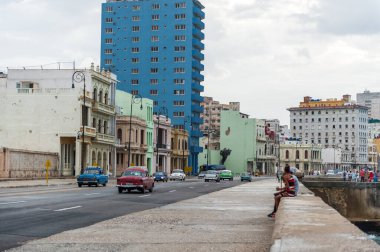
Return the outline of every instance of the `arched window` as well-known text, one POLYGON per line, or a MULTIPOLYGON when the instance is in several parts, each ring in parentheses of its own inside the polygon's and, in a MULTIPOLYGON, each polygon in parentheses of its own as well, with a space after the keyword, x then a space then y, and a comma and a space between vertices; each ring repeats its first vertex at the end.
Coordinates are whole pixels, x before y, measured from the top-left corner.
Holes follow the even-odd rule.
POLYGON ((107 134, 108 132, 108 125, 107 121, 104 121, 104 127, 103 131, 104 129, 104 134, 107 134))
POLYGON ((93 93, 93 99, 96 103, 97 99, 97 90, 98 89, 94 88, 93 93))
POLYGON ((185 139, 185 150, 189 149, 188 148, 187 145, 187 141, 185 139))
POLYGON ((92 127, 96 129, 96 118, 93 118, 93 123, 92 127))
POLYGON ((300 153, 298 149, 296 152, 296 159, 300 159, 300 153))
POLYGON ((117 132, 117 137, 120 143, 122 143, 122 129, 119 128, 117 132))
POLYGON ((286 159, 289 159, 289 150, 286 150, 286 159))
POLYGON ((104 98, 104 103, 107 104, 108 104, 108 94, 106 91, 104 98))
POLYGON ((99 102, 102 103, 103 101, 103 92, 101 89, 99 92, 99 102))
POLYGON ((305 150, 305 159, 308 159, 308 150, 305 150))
POLYGON ((101 133, 101 131, 102 123, 100 119, 98 121, 98 132, 101 133))

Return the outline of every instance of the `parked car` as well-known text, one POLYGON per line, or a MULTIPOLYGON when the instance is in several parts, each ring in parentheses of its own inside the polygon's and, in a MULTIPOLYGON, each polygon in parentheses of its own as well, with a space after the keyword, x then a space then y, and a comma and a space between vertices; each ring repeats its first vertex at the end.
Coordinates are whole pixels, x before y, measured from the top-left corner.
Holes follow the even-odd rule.
POLYGON ((252 182, 252 177, 250 173, 246 172, 244 173, 242 173, 240 177, 241 182, 246 181, 252 182))
POLYGON ((213 181, 220 182, 220 176, 218 171, 212 170, 210 170, 206 172, 204 179, 205 182, 213 181))
POLYGON ((198 179, 203 179, 205 176, 206 172, 205 171, 201 171, 198 175, 198 179))
POLYGON ((332 176, 330 175, 335 175, 335 174, 334 170, 328 170, 326 174, 327 175, 332 176))
POLYGON ((101 184, 105 187, 108 182, 108 176, 103 174, 103 169, 99 167, 89 167, 85 168, 83 173, 77 178, 77 183, 79 188, 83 185, 87 185, 89 186, 93 185, 98 186, 101 184))
POLYGON ((186 176, 183 170, 179 169, 174 169, 176 170, 173 170, 169 177, 170 180, 179 180, 184 181, 186 178, 186 176))
POLYGON ((126 192, 131 192, 131 190, 137 190, 141 192, 141 193, 145 193, 146 190, 149 190, 149 192, 152 192, 154 187, 154 180, 152 176, 149 176, 148 170, 143 167, 130 167, 132 168, 128 168, 123 172, 121 177, 117 178, 117 184, 118 192, 121 193, 126 190, 128 191, 126 192))
POLYGON ((233 175, 231 171, 229 170, 223 170, 219 172, 219 175, 221 180, 225 180, 227 179, 231 181, 233 180, 233 175))
POLYGON ((155 181, 159 182, 158 181, 168 182, 168 176, 166 172, 157 172, 153 174, 154 180, 155 181))

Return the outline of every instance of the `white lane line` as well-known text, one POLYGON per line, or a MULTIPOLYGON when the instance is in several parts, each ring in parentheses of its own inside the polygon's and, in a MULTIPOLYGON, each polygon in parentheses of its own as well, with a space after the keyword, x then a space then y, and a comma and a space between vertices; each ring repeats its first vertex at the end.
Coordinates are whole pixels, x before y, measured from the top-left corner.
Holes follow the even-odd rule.
POLYGON ((84 195, 88 196, 93 195, 97 195, 101 193, 89 193, 84 195))
POLYGON ((0 203, 0 205, 16 204, 22 203, 26 203, 28 201, 16 201, 12 202, 8 202, 0 203))
POLYGON ((168 192, 170 193, 175 192, 177 190, 172 190, 170 191, 168 192))
POLYGON ((203 185, 206 187, 208 187, 208 185, 203 185))
POLYGON ((64 211, 74 209, 83 207, 81 206, 76 206, 72 207, 66 208, 55 210, 53 210, 57 212, 64 211))
POLYGON ((189 189, 194 189, 194 187, 189 187, 189 189))
POLYGON ((147 195, 138 196, 141 197, 146 197, 151 196, 151 194, 147 194, 147 195))

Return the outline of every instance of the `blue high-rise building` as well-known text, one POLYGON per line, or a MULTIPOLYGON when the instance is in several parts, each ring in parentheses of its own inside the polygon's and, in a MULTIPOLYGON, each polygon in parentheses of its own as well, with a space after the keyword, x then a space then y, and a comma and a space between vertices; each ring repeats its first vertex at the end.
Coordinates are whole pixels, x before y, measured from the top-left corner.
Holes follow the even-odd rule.
POLYGON ((203 20, 205 16, 203 11, 204 6, 197 0, 109 0, 102 4, 101 58, 101 67, 109 70, 116 74, 120 82, 117 86, 118 89, 134 94, 139 94, 154 101, 154 112, 157 113, 161 107, 166 107, 174 127, 180 129, 184 128, 189 131, 190 152, 189 163, 193 168, 193 173, 198 173, 198 154, 203 151, 199 145, 199 138, 203 136, 199 128, 203 122, 199 114, 203 112, 203 107, 199 104, 204 100, 200 94, 205 89, 201 84, 205 77, 200 73, 205 69, 201 62, 204 58, 203 52, 205 45, 201 42, 204 38, 203 30, 204 26, 203 20))

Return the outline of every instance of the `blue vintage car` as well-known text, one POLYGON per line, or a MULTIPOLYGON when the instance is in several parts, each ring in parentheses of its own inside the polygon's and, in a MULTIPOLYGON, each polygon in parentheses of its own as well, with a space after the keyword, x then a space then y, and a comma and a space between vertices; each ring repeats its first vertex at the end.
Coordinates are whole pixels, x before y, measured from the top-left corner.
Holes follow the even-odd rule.
POLYGON ((101 184, 105 187, 108 182, 108 176, 103 174, 103 169, 99 167, 86 167, 84 171, 77 179, 78 188, 79 187, 83 186, 81 185, 86 185, 90 186, 92 185, 99 186, 99 184, 101 184))

